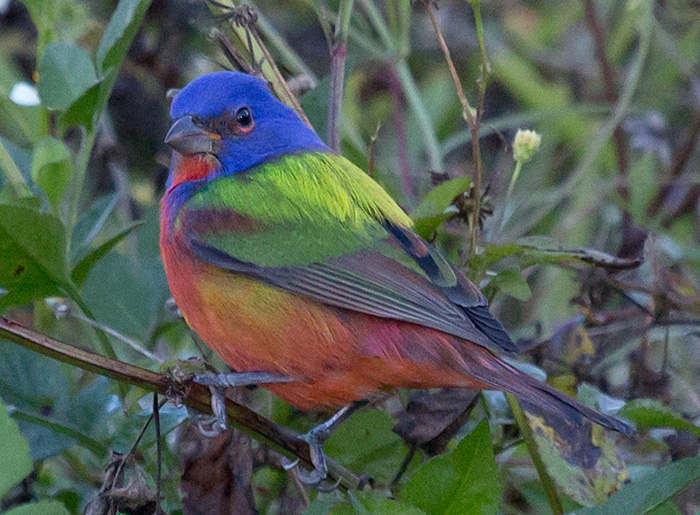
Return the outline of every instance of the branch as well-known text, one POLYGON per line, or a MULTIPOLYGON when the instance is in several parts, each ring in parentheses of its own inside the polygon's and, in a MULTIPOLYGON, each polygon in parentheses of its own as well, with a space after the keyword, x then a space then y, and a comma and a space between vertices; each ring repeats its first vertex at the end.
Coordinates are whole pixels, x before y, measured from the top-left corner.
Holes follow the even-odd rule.
MULTIPOLYGON (((91 352, 59 341, 0 316, 0 337, 48 357, 106 377, 150 391, 172 396, 173 387, 177 386, 168 376, 91 352)), ((277 425, 227 397, 226 402, 226 412, 230 423, 286 456, 292 458, 297 458, 307 466, 312 467, 308 445, 283 427, 277 425)), ((198 411, 211 413, 211 395, 208 389, 201 385, 193 383, 185 386, 182 396, 182 403, 198 411)), ((360 481, 358 477, 330 458, 328 464, 330 477, 340 481, 340 486, 346 489, 357 489, 360 481)))

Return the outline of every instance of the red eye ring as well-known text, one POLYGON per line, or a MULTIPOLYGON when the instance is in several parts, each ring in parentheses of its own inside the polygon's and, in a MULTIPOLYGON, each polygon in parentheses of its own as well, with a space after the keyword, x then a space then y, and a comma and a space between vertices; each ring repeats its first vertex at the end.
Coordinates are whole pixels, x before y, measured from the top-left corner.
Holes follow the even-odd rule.
POLYGON ((239 130, 244 133, 249 133, 254 127, 254 122, 252 114, 250 108, 244 107, 237 110, 235 114, 235 119, 236 125, 239 130))

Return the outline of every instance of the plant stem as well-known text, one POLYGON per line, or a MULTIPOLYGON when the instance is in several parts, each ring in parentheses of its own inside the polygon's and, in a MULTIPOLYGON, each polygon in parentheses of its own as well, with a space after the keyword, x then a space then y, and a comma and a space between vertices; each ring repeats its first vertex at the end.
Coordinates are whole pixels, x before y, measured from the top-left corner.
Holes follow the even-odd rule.
POLYGON ((474 167, 474 187, 473 212, 471 232, 471 239, 470 256, 474 257, 477 250, 477 237, 480 217, 482 182, 482 167, 479 138, 479 131, 484 109, 485 94, 489 71, 484 39, 482 19, 480 11, 480 6, 481 0, 470 0, 474 13, 475 23, 480 52, 481 72, 479 80, 479 91, 477 103, 476 116, 475 124, 469 129, 472 134, 472 148, 474 167))
POLYGON ((515 169, 514 170, 506 194, 503 205, 503 209, 501 210, 500 219, 495 227, 499 233, 501 231, 506 222, 506 213, 514 188, 522 168, 522 161, 516 161, 515 169))
MULTIPOLYGON (((211 413, 211 395, 207 387, 197 384, 179 385, 165 375, 110 358, 61 342, 0 316, 0 337, 48 357, 109 378, 167 396, 180 398, 184 404, 204 413, 211 413), (184 386, 181 390, 174 392, 177 386, 184 386)), ((230 422, 257 439, 291 458, 298 458, 308 466, 312 466, 307 444, 287 430, 271 422, 245 407, 226 398, 226 413, 230 422)), ((330 477, 341 480, 340 485, 346 489, 358 488, 359 478, 333 460, 328 459, 330 477)))
MULTIPOLYGON (((565 196, 570 196, 575 192, 578 185, 594 163, 619 124, 629 110, 630 104, 639 84, 649 50, 653 31, 654 11, 655 1, 640 2, 637 8, 643 11, 640 15, 637 31, 639 37, 636 54, 628 69, 628 73, 612 114, 598 130, 588 146, 584 155, 579 164, 553 197, 559 199, 565 196)), ((542 214, 536 213, 537 218, 541 218, 542 214)), ((553 207, 547 206, 547 212, 553 207)))
POLYGON ((22 198, 31 197, 32 193, 27 184, 19 169, 0 139, 0 167, 3 171, 5 176, 17 195, 22 198))
POLYGON ((505 204, 507 204, 511 198, 514 186, 518 178, 522 168, 522 161, 516 161, 516 165, 506 194, 505 200, 505 204))
POLYGON ((318 78, 315 74, 306 64, 296 52, 289 45, 284 39, 263 15, 259 13, 258 24, 262 33, 279 53, 282 60, 288 66, 290 70, 296 74, 305 76, 312 79, 314 89, 318 82, 318 78))
POLYGON ((475 112, 470 106, 463 89, 461 82, 459 78, 448 47, 436 19, 430 2, 426 2, 425 4, 431 23, 436 34, 442 51, 445 57, 451 76, 456 87, 458 96, 463 108, 462 115, 470 128, 476 124, 475 112))
POLYGON ((363 8, 366 12, 372 24, 379 35, 382 42, 385 47, 385 49, 393 51, 395 50, 395 44, 391 32, 382 15, 381 12, 372 0, 359 0, 363 8))
POLYGON ((477 239, 480 217, 480 208, 482 184, 482 166, 479 139, 478 135, 482 116, 488 68, 483 37, 483 30, 480 9, 480 1, 470 1, 473 7, 481 57, 481 74, 479 82, 479 96, 476 110, 472 109, 467 99, 452 59, 451 54, 434 15, 431 3, 426 1, 425 6, 451 74, 454 83, 463 109, 462 115, 471 134, 472 154, 474 169, 472 195, 472 216, 470 236, 470 260, 475 256, 477 249, 477 239))
POLYGON ((331 49, 330 86, 330 91, 327 122, 327 141, 330 147, 337 152, 340 150, 340 141, 341 137, 340 122, 342 107, 348 34, 350 29, 350 21, 354 0, 341 0, 337 16, 331 49))
POLYGON ((288 103, 292 106, 298 115, 307 126, 312 127, 311 123, 302 108, 295 94, 290 89, 271 55, 263 42, 256 25, 252 24, 249 28, 260 50, 263 54, 272 74, 272 77, 268 77, 278 91, 283 93, 282 97, 287 99, 288 103))
POLYGON ((95 127, 90 130, 83 128, 82 142, 74 172, 72 188, 72 198, 71 209, 69 215, 69 229, 66 234, 68 248, 70 251, 72 228, 77 221, 80 210, 80 200, 89 161, 96 138, 97 128, 95 127))
POLYGON ((535 441, 525 415, 522 410, 517 400, 512 394, 506 393, 507 401, 510 407, 532 459, 547 497, 550 507, 555 515, 560 515, 564 513, 563 507, 559 498, 554 482, 547 472, 544 464, 541 458, 535 441))

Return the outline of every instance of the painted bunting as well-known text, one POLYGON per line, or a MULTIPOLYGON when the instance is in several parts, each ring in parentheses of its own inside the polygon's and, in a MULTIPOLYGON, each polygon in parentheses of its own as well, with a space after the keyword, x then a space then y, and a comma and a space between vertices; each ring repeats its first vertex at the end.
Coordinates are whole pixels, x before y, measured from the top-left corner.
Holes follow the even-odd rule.
POLYGON ((217 72, 200 77, 176 94, 171 105, 172 126, 165 141, 175 150, 161 212, 161 250, 170 289, 188 324, 236 371, 268 373, 291 381, 264 385, 276 395, 303 410, 324 410, 340 407, 393 388, 461 387, 504 390, 522 400, 580 424, 582 417, 629 435, 631 428, 610 416, 602 415, 506 363, 495 353, 516 353, 518 348, 490 312, 484 295, 432 246, 413 232, 411 219, 374 180, 345 158, 330 150, 296 113, 274 97, 263 80, 238 72, 217 72))

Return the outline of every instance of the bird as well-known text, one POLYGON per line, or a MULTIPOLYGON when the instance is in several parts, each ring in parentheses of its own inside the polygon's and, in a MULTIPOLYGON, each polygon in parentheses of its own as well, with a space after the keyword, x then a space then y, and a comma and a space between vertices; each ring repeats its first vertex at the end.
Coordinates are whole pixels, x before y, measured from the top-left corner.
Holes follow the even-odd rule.
POLYGON ((160 215, 160 248, 169 288, 187 324, 236 372, 247 378, 241 385, 253 378, 272 393, 301 410, 340 411, 319 432, 307 434, 316 451, 314 482, 323 478, 322 437, 362 401, 396 389, 466 388, 499 390, 579 425, 586 419, 627 435, 635 433, 626 423, 598 412, 516 368, 501 357, 518 354, 518 347, 490 311, 486 297, 440 251, 415 233, 410 218, 378 183, 342 155, 330 149, 300 117, 274 95, 264 80, 241 72, 221 71, 199 76, 174 95, 170 111, 172 125, 164 140, 174 151, 160 215))

